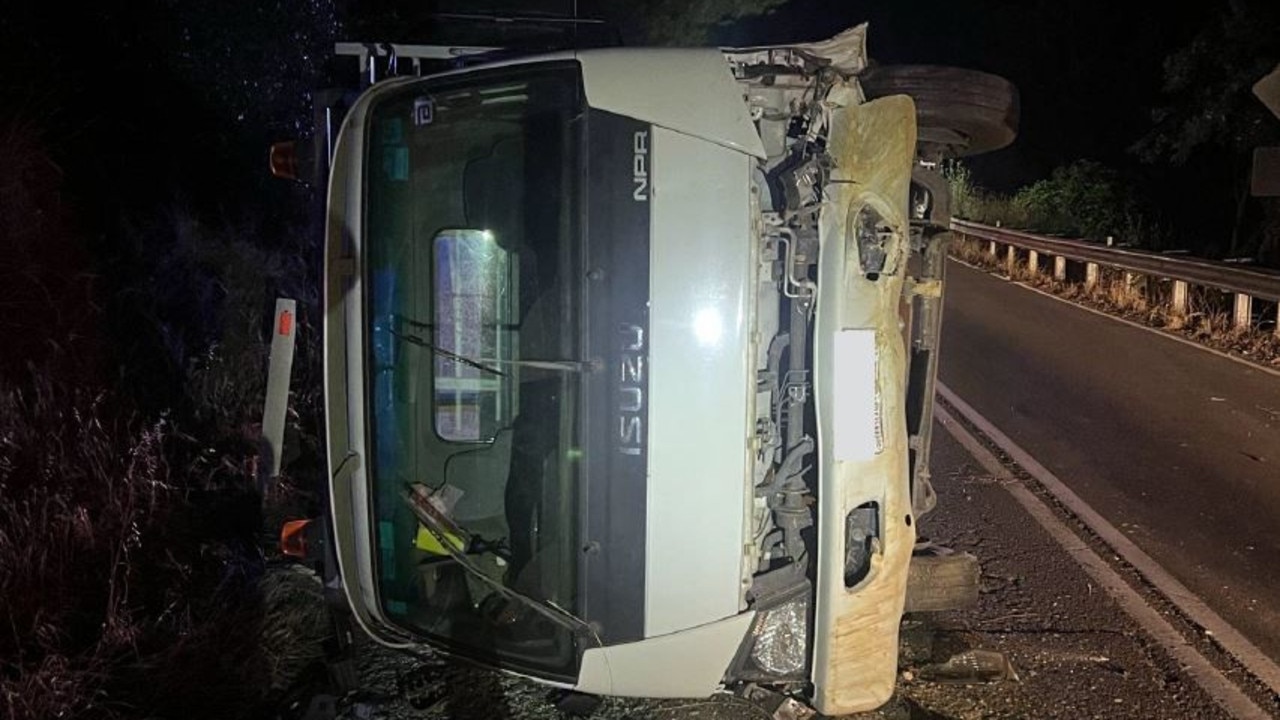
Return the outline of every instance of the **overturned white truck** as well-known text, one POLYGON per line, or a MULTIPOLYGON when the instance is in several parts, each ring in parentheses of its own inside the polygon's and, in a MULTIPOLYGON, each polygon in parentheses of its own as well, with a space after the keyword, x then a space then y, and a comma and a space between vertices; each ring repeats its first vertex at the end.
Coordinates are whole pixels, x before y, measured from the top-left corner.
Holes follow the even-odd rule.
MULTIPOLYGON (((764 686, 834 714, 877 707, 894 691, 899 624, 905 608, 945 608, 977 591, 973 558, 935 556, 918 546, 917 522, 933 505, 927 461, 949 207, 938 161, 1012 142, 1018 103, 1012 87, 994 76, 940 67, 868 67, 861 25, 823 43, 743 49, 601 49, 487 58, 436 75, 393 77, 374 83, 350 107, 333 146, 329 183, 324 327, 332 545, 351 612, 370 636, 394 648, 420 645, 584 694, 689 698, 764 686)), ((412 49, 369 46, 372 56, 412 49)))

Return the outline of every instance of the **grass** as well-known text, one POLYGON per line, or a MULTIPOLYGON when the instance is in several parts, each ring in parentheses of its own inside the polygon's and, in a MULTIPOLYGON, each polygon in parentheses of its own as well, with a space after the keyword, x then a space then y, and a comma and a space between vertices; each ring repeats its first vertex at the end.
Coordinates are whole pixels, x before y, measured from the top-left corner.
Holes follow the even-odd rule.
POLYGON ((313 515, 321 461, 318 334, 309 319, 318 301, 304 246, 266 243, 251 227, 212 229, 175 210, 115 241, 118 254, 140 263, 115 262, 109 277, 102 274, 62 188, 62 172, 33 123, 0 123, 0 240, 7 250, 0 262, 0 326, 12 341, 0 358, 0 717, 22 720, 42 718, 255 718, 267 715, 304 667, 315 662, 328 629, 317 581, 277 564, 263 541, 264 521, 313 515), (267 498, 258 496, 255 473, 272 301, 280 293, 299 299, 299 340, 286 441, 285 478, 267 498))
POLYGON ((204 536, 194 543, 190 533, 201 525, 220 523, 219 510, 192 499, 196 478, 180 477, 181 460, 192 456, 194 448, 164 421, 149 421, 132 414, 107 392, 88 393, 33 371, 25 388, 8 387, 0 397, 0 614, 8 622, 0 636, 0 706, 8 718, 77 717, 126 717, 140 710, 193 717, 215 717, 256 705, 253 676, 261 664, 253 635, 262 612, 252 587, 259 568, 230 537, 204 536), (216 714, 202 706, 217 689, 226 693, 216 714))
POLYGON ((1004 245, 996 258, 990 255, 988 241, 962 239, 952 243, 952 256, 969 264, 1035 287, 1068 300, 1162 330, 1267 367, 1280 368, 1280 340, 1272 327, 1255 325, 1247 329, 1236 328, 1232 320, 1229 295, 1212 289, 1189 287, 1186 312, 1179 314, 1172 310, 1172 284, 1150 277, 1131 275, 1114 268, 1100 267, 1097 283, 1089 288, 1081 279, 1070 276, 1064 281, 1053 278, 1051 265, 1045 266, 1046 258, 1042 255, 1040 272, 1031 272, 1025 250, 1018 253, 1013 275, 1008 272, 1004 245))

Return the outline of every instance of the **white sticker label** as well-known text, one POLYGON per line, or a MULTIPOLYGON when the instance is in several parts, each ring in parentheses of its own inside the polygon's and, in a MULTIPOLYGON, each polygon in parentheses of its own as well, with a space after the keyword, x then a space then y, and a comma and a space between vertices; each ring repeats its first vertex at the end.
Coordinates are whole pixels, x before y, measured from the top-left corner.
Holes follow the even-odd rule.
POLYGON ((869 460, 881 451, 883 444, 878 387, 878 355, 875 330, 867 329, 840 331, 836 333, 834 346, 833 411, 833 452, 835 460, 856 461, 869 460))

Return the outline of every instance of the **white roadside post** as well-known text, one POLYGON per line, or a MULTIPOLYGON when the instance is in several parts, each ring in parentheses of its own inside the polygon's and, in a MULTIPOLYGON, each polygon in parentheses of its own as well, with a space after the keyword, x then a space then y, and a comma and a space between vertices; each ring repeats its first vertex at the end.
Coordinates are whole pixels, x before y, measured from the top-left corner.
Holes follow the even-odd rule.
POLYGON ((279 476, 292 363, 294 355, 296 331, 296 302, 291 299, 279 298, 276 302, 272 333, 268 377, 265 395, 258 473, 259 489, 265 492, 268 483, 279 476))
POLYGON ((1039 267, 1039 253, 1035 250, 1030 250, 1028 256, 1028 267, 1029 271, 1032 276, 1038 275, 1039 267))
POLYGON ((1186 316, 1188 303, 1188 283, 1181 280, 1174 280, 1172 296, 1172 314, 1176 317, 1182 318, 1186 316))
POLYGON ((1067 269, 1067 257, 1060 255, 1054 257, 1054 272, 1053 276, 1056 281, 1065 281, 1067 269))
POLYGON ((1252 296, 1242 293, 1236 293, 1234 305, 1234 328, 1241 331, 1250 329, 1252 323, 1252 296))

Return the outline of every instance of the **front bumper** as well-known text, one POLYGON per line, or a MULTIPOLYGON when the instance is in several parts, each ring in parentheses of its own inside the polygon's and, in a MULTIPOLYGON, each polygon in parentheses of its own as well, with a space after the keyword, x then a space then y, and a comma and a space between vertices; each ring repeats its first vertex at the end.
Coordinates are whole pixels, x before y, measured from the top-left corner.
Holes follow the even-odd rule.
POLYGON ((838 109, 833 113, 831 153, 837 164, 820 228, 819 296, 816 321, 815 358, 819 447, 819 545, 812 673, 817 711, 832 715, 869 710, 886 703, 893 691, 897 671, 898 629, 903 610, 909 563, 916 535, 911 506, 905 409, 907 351, 899 321, 909 235, 906 210, 916 142, 914 103, 906 96, 898 96, 838 109), (852 220, 862 206, 873 206, 896 237, 884 272, 874 277, 860 273, 852 220), (871 506, 878 509, 877 534, 870 547, 869 565, 851 587, 846 587, 846 519, 856 508, 871 506), (837 339, 844 333, 860 334, 871 341, 860 345, 870 357, 857 357, 859 342, 842 349, 837 339), (871 382, 858 385, 860 364, 871 382), (875 439, 850 435, 873 432, 875 439), (861 415, 853 405, 868 405, 861 415))

